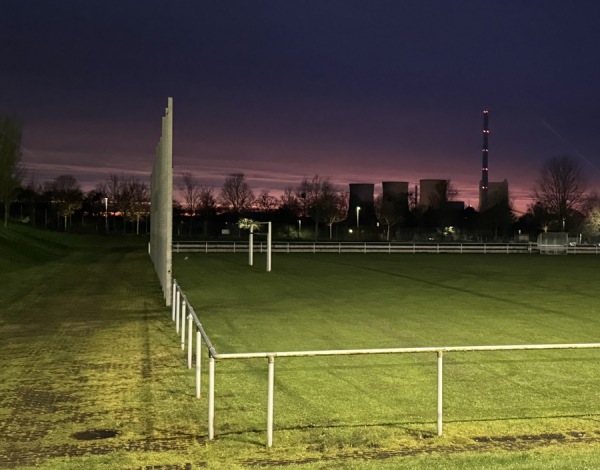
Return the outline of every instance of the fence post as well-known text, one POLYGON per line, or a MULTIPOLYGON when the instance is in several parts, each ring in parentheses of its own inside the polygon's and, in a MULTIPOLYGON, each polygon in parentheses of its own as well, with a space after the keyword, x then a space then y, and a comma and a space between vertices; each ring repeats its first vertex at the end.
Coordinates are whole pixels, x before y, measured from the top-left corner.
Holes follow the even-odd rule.
POLYGON ((181 307, 181 293, 179 289, 177 289, 176 314, 176 333, 179 333, 180 309, 181 307))
POLYGON ((200 399, 201 393, 201 355, 202 343, 201 334, 198 329, 196 332, 196 397, 200 399))
POLYGON ((214 401, 215 361, 211 354, 209 360, 209 386, 208 409, 208 434, 209 440, 214 440, 214 401))
POLYGON ((267 415, 267 447, 272 447, 273 443, 273 432, 274 390, 274 356, 268 356, 268 399, 267 408, 268 406, 267 415))
POLYGON ((176 307, 176 300, 177 284, 176 280, 173 280, 172 297, 172 320, 175 321, 176 307))
POLYGON ((268 228, 267 239, 266 268, 266 272, 271 272, 271 262, 272 240, 272 222, 269 221, 267 224, 268 228))
POLYGON ((364 243, 364 252, 366 255, 367 251, 367 243, 364 243))
POLYGON ((208 253, 208 243, 206 240, 205 245, 205 253, 208 253))
POLYGON ((443 352, 438 350, 437 355, 437 435, 442 437, 443 415, 443 352))
POLYGON ((188 369, 191 369, 192 365, 193 342, 193 329, 192 331, 193 318, 191 314, 189 314, 188 317, 188 361, 187 359, 188 365, 188 369))
POLYGON ((185 351, 185 336, 186 326, 185 322, 186 316, 186 311, 187 303, 183 301, 181 312, 181 349, 185 351))

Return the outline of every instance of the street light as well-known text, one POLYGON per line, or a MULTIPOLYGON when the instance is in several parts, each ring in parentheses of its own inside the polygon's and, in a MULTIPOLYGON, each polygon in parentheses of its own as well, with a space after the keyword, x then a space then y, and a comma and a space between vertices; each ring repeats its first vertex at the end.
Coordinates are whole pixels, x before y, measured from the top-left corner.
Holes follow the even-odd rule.
POLYGON ((359 215, 361 208, 362 207, 358 206, 356 208, 356 223, 357 229, 359 226, 359 215))
POLYGON ((105 207, 105 232, 108 233, 108 197, 104 197, 105 207))
POLYGON ((301 234, 301 219, 298 219, 298 238, 300 238, 301 234))

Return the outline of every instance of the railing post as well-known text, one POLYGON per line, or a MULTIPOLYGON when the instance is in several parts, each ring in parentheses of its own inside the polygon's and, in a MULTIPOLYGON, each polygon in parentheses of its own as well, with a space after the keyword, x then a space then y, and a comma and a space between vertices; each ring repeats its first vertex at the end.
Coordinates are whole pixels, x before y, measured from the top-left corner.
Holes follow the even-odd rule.
POLYGON ((273 443, 273 426, 274 404, 274 356, 268 356, 268 387, 267 420, 267 447, 272 447, 273 443))
POLYGON ((214 440, 214 407, 215 367, 215 361, 211 354, 209 358, 209 386, 208 409, 208 434, 209 440, 214 440))
POLYGON ((188 356, 187 360, 188 364, 188 369, 192 369, 192 364, 193 342, 193 331, 192 327, 193 323, 193 319, 192 314, 188 315, 188 356))
POLYGON ((267 244, 266 251, 267 249, 266 258, 266 270, 267 272, 271 272, 271 268, 272 240, 272 222, 269 221, 267 224, 268 229, 267 238, 267 244))
POLYGON ((177 289, 176 309, 176 333, 179 333, 180 309, 181 307, 181 293, 179 289, 177 289))
POLYGON ((438 350, 437 355, 437 435, 442 437, 443 415, 443 352, 438 350))
POLYGON ((175 321, 176 309, 176 298, 177 284, 175 280, 173 280, 172 297, 172 320, 175 321))
POLYGON ((200 330, 196 330, 196 397, 199 398, 201 397, 201 356, 202 342, 200 330))
POLYGON ((187 306, 186 302, 183 302, 181 310, 181 349, 185 351, 185 337, 186 325, 185 321, 186 317, 186 306, 187 306))
POLYGON ((205 245, 205 253, 208 253, 208 243, 206 240, 205 245))

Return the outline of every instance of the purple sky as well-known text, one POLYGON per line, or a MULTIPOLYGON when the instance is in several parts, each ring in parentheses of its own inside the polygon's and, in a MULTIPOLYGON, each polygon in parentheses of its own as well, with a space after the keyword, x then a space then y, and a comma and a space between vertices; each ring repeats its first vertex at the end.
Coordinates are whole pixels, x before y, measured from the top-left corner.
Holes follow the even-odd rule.
POLYGON ((60 0, 47 1, 0 0, 0 114, 16 112, 24 122, 24 163, 39 182, 70 172, 89 190, 112 173, 133 174, 147 180, 160 131, 160 120, 168 96, 174 96, 174 162, 176 175, 189 170, 201 183, 219 188, 227 173, 243 171, 254 190, 269 189, 274 192, 316 173, 330 177, 342 187, 351 182, 409 181, 413 185, 426 178, 449 178, 460 191, 459 198, 476 206, 481 163, 482 109, 490 109, 490 181, 508 179, 516 208, 523 210, 543 160, 566 152, 578 160, 595 189, 600 179, 600 27, 600 4, 596 1, 407 1, 363 0, 248 1, 60 0))

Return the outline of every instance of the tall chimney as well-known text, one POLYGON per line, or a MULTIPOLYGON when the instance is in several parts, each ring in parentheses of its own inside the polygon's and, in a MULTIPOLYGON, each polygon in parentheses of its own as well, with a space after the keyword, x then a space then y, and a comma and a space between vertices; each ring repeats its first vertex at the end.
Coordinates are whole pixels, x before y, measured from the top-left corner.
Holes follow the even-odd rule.
POLYGON ((483 110, 483 137, 482 160, 482 164, 481 179, 479 187, 479 211, 487 210, 489 201, 488 198, 488 188, 489 184, 488 179, 488 139, 489 133, 488 118, 489 114, 488 110, 483 110))

